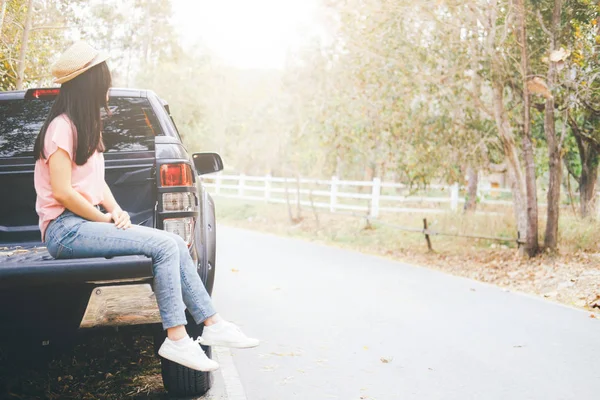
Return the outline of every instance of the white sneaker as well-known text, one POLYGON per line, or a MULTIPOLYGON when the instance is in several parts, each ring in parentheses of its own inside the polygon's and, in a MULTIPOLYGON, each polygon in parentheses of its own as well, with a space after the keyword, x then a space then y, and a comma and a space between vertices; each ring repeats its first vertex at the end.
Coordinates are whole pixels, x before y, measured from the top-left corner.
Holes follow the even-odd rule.
POLYGON ((219 368, 219 364, 207 357, 197 341, 199 340, 192 340, 189 336, 176 342, 173 341, 168 338, 165 339, 158 352, 160 356, 173 362, 198 371, 214 371, 219 368))
POLYGON ((249 348, 258 346, 261 342, 257 339, 247 337, 237 326, 232 323, 225 320, 221 320, 215 324, 209 326, 205 326, 203 332, 202 337, 199 339, 202 344, 206 346, 219 346, 237 348, 249 348))

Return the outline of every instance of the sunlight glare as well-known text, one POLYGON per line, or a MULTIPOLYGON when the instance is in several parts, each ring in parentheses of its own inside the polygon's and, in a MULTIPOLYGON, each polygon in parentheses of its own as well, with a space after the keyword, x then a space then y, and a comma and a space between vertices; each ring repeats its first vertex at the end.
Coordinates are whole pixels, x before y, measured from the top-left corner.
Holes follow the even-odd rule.
POLYGON ((222 0, 218 1, 204 0, 174 0, 175 25, 179 27, 184 46, 189 47, 202 43, 226 64, 242 68, 283 68, 287 51, 300 45, 306 36, 306 32, 315 26, 314 13, 316 0, 222 0))

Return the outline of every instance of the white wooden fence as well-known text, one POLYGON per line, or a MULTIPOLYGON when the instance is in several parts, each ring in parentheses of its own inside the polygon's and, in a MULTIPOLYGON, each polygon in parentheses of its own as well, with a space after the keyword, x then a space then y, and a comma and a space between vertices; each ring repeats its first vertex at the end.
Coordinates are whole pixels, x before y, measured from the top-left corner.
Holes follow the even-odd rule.
MULTIPOLYGON (((441 213, 458 210, 464 199, 460 194, 461 189, 458 184, 448 186, 440 185, 429 185, 426 191, 413 192, 407 185, 389 182, 382 182, 380 178, 375 178, 371 181, 346 181, 334 176, 329 180, 273 177, 269 175, 263 176, 229 175, 217 174, 202 177, 203 183, 210 193, 219 197, 234 198, 279 203, 299 203, 305 206, 327 209, 331 212, 346 210, 364 212, 374 218, 378 217, 381 212, 434 213, 441 213)), ((490 195, 509 197, 510 189, 492 189, 483 185, 479 194, 479 204, 503 206, 512 206, 512 200, 489 199, 490 195)))

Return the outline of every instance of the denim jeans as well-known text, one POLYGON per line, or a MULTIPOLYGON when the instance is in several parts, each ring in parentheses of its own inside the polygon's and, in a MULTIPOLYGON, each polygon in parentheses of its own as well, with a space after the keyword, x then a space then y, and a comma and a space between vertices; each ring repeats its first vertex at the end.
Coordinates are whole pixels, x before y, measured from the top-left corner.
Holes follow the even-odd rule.
POLYGON ((185 311, 186 307, 194 319, 199 324, 216 313, 205 287, 198 274, 196 266, 183 239, 177 235, 161 230, 135 225, 125 230, 119 229, 112 223, 91 222, 80 217, 67 210, 48 225, 46 233, 46 245, 50 255, 58 259, 125 256, 130 255, 144 255, 152 258, 153 263, 154 281, 153 288, 157 301, 164 329, 186 324, 185 311))

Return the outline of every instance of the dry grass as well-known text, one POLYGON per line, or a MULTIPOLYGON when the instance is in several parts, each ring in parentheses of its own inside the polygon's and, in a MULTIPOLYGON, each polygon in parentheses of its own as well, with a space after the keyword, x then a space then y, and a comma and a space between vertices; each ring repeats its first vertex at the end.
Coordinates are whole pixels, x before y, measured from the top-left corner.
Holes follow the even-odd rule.
MULTIPOLYGON (((220 223, 282 235, 295 237, 379 255, 406 262, 424 265, 450 273, 545 297, 570 305, 596 311, 600 310, 600 224, 566 215, 561 221, 560 254, 544 254, 532 260, 525 260, 519 257, 516 250, 516 241, 496 241, 446 236, 432 236, 434 253, 428 252, 423 234, 396 230, 389 226, 376 223, 368 225, 364 218, 319 212, 317 219, 312 209, 303 208, 300 223, 290 224, 286 206, 260 203, 249 203, 236 200, 217 199, 217 218, 220 223)), ((465 216, 457 214, 426 215, 431 231, 510 238, 516 239, 516 230, 513 216, 509 214, 500 216, 480 215, 465 216)), ((416 214, 383 215, 381 219, 384 223, 419 229, 423 227, 423 216, 416 214)), ((545 227, 542 223, 539 231, 543 233, 545 227)))
POLYGON ((79 336, 73 348, 62 350, 52 358, 41 357, 37 354, 31 361, 20 364, 13 359, 4 357, 0 351, 0 399, 163 399, 169 398, 163 387, 160 371, 160 363, 153 350, 152 338, 144 335, 134 327, 125 332, 116 333, 108 329, 94 334, 79 336))

